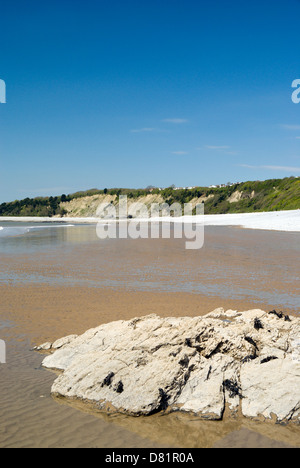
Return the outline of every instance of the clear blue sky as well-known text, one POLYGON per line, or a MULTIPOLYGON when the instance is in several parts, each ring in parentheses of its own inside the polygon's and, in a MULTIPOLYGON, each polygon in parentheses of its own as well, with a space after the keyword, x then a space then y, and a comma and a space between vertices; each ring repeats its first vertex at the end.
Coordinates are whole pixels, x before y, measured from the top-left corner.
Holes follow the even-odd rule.
POLYGON ((41 195, 57 195, 90 188, 168 186, 174 183, 179 186, 203 185, 300 175, 300 106, 291 102, 292 81, 300 77, 299 45, 300 41, 300 2, 296 0, 205 1, 177 0, 65 0, 21 1, 11 0, 0 4, 0 79, 5 80, 7 88, 7 103, 0 106, 0 202, 41 195))

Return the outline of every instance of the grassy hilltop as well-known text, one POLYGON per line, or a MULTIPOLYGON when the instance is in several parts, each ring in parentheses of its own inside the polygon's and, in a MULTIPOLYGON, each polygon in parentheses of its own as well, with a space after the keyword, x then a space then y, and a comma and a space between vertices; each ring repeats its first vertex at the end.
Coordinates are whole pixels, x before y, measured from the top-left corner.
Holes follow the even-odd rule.
POLYGON ((166 202, 170 205, 175 202, 182 203, 192 203, 194 207, 201 202, 205 202, 205 214, 218 214, 263 211, 272 211, 300 209, 300 178, 291 177, 282 179, 272 179, 264 181, 252 181, 219 187, 197 187, 190 189, 175 189, 171 187, 163 189, 154 188, 148 189, 108 189, 100 190, 96 189, 53 197, 38 197, 33 199, 27 198, 23 200, 18 200, 0 205, 0 216, 33 216, 50 217, 55 216, 59 217, 70 216, 94 216, 99 203, 110 203, 117 204, 119 195, 127 195, 129 204, 138 201, 148 204, 156 202, 161 203, 166 202))

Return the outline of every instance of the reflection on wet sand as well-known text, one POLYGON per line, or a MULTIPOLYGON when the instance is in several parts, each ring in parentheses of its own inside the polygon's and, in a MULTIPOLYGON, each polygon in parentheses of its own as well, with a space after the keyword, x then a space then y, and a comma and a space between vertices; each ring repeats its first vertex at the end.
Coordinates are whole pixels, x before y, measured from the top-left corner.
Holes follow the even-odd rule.
POLYGON ((36 231, 17 239, 6 239, 1 241, 0 248, 3 267, 0 271, 0 284, 27 285, 43 284, 49 286, 56 286, 121 289, 128 292, 177 293, 189 293, 208 298, 218 297, 222 300, 243 303, 251 303, 253 307, 260 308, 266 304, 273 308, 281 308, 291 312, 298 312, 300 299, 299 286, 299 265, 297 261, 300 251, 300 233, 291 233, 256 231, 225 227, 206 227, 205 232, 205 243, 202 249, 194 251, 185 251, 185 242, 181 239, 122 239, 98 240, 94 226, 76 226, 63 229, 36 231))
POLYGON ((59 403, 63 405, 67 405, 97 417, 104 421, 113 423, 136 434, 141 434, 155 444, 161 444, 167 447, 196 448, 211 448, 218 443, 222 447, 222 439, 234 432, 238 434, 241 429, 248 432, 249 439, 245 446, 251 445, 251 433, 258 434, 267 439, 264 442, 274 447, 281 443, 289 446, 300 447, 299 427, 296 425, 285 426, 267 422, 249 420, 239 415, 234 416, 225 414, 223 421, 205 421, 196 416, 177 412, 163 415, 159 414, 146 417, 133 417, 117 414, 105 414, 98 411, 90 404, 83 402, 61 398, 53 398, 59 403))

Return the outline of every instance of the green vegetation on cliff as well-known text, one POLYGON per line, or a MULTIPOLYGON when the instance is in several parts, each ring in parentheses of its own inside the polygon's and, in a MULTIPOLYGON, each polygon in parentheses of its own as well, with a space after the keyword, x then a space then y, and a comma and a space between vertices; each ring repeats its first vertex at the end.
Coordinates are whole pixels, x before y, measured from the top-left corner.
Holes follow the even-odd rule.
POLYGON ((160 196, 167 204, 179 203, 184 204, 199 199, 199 202, 205 201, 205 214, 241 213, 245 212, 291 210, 300 209, 300 178, 291 177, 282 179, 272 179, 264 181, 252 181, 220 187, 198 187, 190 189, 175 189, 171 187, 163 189, 154 188, 148 189, 122 189, 118 188, 101 190, 93 189, 55 197, 40 197, 32 199, 28 198, 0 205, 0 216, 36 216, 47 217, 68 215, 68 204, 76 199, 89 198, 101 195, 105 196, 109 195, 117 197, 124 194, 133 201, 151 194, 160 196))
POLYGON ((39 217, 51 217, 56 215, 63 216, 67 213, 62 209, 60 205, 62 197, 38 197, 33 199, 27 198, 23 200, 17 200, 13 202, 8 203, 4 203, 0 205, 0 216, 39 217))

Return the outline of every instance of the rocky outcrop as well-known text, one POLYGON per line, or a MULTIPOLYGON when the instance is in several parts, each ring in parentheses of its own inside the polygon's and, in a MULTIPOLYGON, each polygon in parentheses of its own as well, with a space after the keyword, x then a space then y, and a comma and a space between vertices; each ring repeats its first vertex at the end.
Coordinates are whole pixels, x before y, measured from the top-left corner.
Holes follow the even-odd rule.
POLYGON ((241 200, 248 199, 252 200, 255 196, 256 195, 254 190, 250 193, 237 190, 238 191, 233 192, 227 199, 228 202, 231 203, 236 203, 240 201, 241 200))
POLYGON ((76 398, 91 402, 99 409, 121 412, 132 415, 148 415, 161 411, 181 411, 194 413, 205 419, 222 419, 226 404, 232 412, 240 409, 244 416, 253 418, 262 417, 282 422, 292 421, 300 423, 300 318, 287 316, 274 311, 267 313, 261 310, 253 310, 244 312, 217 310, 203 317, 162 318, 154 315, 106 324, 90 330, 80 336, 73 335, 36 349, 46 349, 51 352, 43 361, 43 367, 61 371, 51 389, 52 394, 69 398, 76 398))

